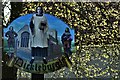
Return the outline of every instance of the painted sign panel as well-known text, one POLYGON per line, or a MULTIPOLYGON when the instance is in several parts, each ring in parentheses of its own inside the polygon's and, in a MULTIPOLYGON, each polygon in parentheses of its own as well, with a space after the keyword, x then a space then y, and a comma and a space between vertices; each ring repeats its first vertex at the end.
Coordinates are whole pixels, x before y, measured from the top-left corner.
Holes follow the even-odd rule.
POLYGON ((36 6, 36 13, 31 14, 27 14, 23 16, 21 16, 12 21, 7 28, 4 28, 4 54, 5 52, 7 56, 8 54, 8 60, 7 62, 8 66, 12 67, 14 66, 25 71, 33 73, 39 73, 37 74, 52 72, 60 69, 63 67, 70 67, 72 64, 69 58, 69 56, 73 53, 71 52, 75 49, 74 44, 74 30, 72 29, 60 19, 52 15, 48 14, 42 13, 42 7, 38 6, 37 8, 36 6))

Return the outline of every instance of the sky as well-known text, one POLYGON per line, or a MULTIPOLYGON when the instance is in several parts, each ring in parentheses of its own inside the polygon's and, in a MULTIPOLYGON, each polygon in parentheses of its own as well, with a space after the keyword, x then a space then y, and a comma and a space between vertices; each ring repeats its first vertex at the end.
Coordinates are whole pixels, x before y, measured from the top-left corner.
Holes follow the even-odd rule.
MULTIPOLYGON (((73 43, 74 41, 74 30, 69 28, 69 26, 61 20, 58 18, 54 16, 49 14, 45 14, 45 15, 47 19, 49 28, 51 29, 55 29, 58 33, 58 37, 61 37, 64 32, 66 27, 68 27, 70 30, 70 32, 73 38, 73 43)), ((13 21, 10 23, 12 24, 8 24, 10 25, 6 28, 4 28, 4 33, 6 33, 9 29, 10 26, 13 26, 14 30, 14 31, 18 32, 24 25, 28 24, 29 26, 30 20, 33 14, 28 14, 17 18, 13 21)))

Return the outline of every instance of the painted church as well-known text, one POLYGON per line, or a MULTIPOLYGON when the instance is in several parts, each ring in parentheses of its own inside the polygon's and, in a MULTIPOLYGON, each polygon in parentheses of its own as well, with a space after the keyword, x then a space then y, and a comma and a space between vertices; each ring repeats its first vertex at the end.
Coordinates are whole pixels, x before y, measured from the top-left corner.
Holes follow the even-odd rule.
MULTIPOLYGON (((32 39, 32 35, 30 29, 28 25, 23 25, 25 26, 21 28, 17 33, 18 35, 16 39, 16 43, 17 49, 22 49, 20 48, 29 49, 31 50, 32 39)), ((58 51, 61 52, 61 46, 58 45, 57 35, 57 31, 52 29, 49 29, 48 34, 49 32, 49 40, 48 45, 49 43, 49 50, 48 48, 49 52, 56 53, 55 51, 57 51, 53 49, 56 48, 57 48, 58 51)))
POLYGON ((29 27, 30 26, 26 25, 24 27, 19 30, 17 34, 18 34, 18 36, 16 40, 17 48, 17 49, 22 48, 29 48, 30 50, 31 43, 30 38, 30 34, 29 27))

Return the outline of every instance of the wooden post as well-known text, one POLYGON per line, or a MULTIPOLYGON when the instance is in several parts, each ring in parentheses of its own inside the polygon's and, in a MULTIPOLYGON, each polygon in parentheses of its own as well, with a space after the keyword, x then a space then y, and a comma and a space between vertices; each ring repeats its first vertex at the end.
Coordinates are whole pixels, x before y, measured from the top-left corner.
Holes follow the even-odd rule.
POLYGON ((33 72, 31 77, 33 78, 30 80, 44 80, 44 74, 35 74, 33 72))

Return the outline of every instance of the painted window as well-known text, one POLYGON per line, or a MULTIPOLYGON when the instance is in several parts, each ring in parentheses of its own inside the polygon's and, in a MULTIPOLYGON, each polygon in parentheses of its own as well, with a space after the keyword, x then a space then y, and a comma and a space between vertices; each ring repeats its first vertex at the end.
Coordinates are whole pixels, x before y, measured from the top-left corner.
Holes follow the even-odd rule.
POLYGON ((27 32, 23 32, 21 35, 21 47, 28 47, 29 43, 29 33, 27 32))

